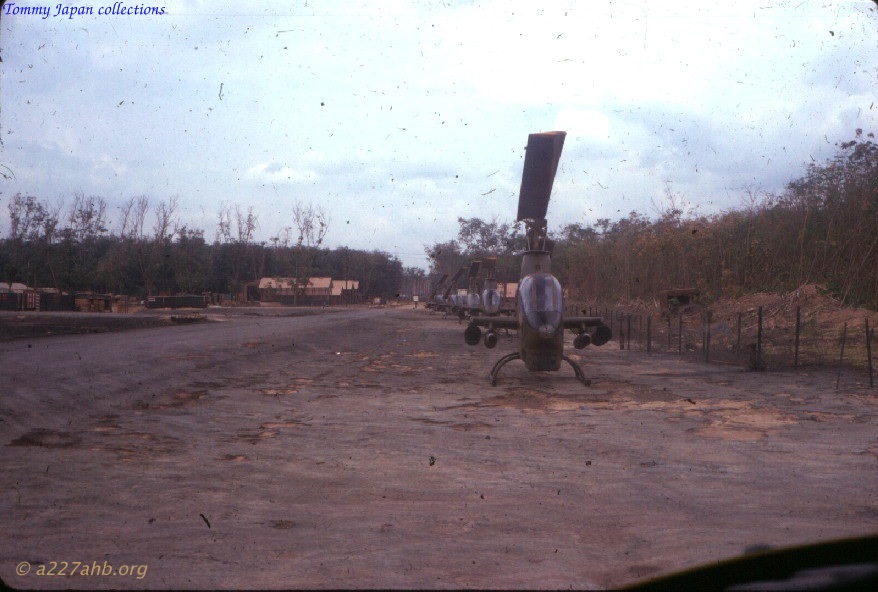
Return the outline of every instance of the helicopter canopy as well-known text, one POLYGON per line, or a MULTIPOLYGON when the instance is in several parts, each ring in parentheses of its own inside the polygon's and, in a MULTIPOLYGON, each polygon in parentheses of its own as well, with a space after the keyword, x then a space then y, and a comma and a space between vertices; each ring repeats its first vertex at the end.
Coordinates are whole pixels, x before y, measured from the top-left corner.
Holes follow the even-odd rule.
POLYGON ((541 335, 548 338, 555 335, 556 331, 561 324, 563 308, 562 288, 559 282, 553 275, 546 273, 534 273, 523 278, 519 284, 518 288, 521 310, 527 323, 534 329, 539 331, 541 335))
POLYGON ((501 294, 495 289, 485 289, 482 294, 483 309, 486 313, 493 314, 499 312, 501 301, 501 294))

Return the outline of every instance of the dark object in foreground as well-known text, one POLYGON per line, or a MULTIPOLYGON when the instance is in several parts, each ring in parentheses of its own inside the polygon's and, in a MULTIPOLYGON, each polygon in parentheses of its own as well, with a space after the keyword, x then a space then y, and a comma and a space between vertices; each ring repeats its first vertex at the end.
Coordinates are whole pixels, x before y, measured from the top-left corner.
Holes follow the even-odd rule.
POLYGON ((878 534, 865 537, 837 540, 803 546, 757 552, 633 584, 624 590, 639 592, 675 590, 812 590, 867 591, 878 590, 878 534))

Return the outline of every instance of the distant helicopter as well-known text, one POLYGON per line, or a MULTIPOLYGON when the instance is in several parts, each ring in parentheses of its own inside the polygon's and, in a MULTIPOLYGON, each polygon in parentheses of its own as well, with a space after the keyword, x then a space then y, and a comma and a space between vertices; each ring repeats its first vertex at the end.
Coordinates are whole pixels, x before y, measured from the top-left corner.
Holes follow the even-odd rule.
POLYGON ((565 328, 578 333, 573 343, 576 349, 582 349, 590 344, 603 345, 612 338, 612 331, 600 317, 563 317, 563 294, 560 282, 551 274, 551 255, 553 244, 547 237, 546 213, 566 133, 561 131, 530 134, 526 150, 519 201, 517 221, 524 221, 526 228, 527 249, 523 254, 517 296, 517 318, 504 318, 489 316, 474 316, 464 332, 465 343, 476 346, 482 337, 481 327, 487 328, 484 338, 485 347, 492 348, 497 344, 497 329, 518 329, 519 349, 500 358, 491 370, 491 384, 495 387, 499 370, 509 361, 522 359, 529 371, 558 371, 563 359, 572 366, 578 380, 587 386, 591 384, 579 365, 563 353, 565 328))
POLYGON ((481 298, 477 284, 477 278, 482 264, 482 260, 472 260, 469 269, 467 281, 467 295, 459 295, 455 305, 452 309, 452 312, 457 315, 460 320, 463 320, 474 313, 478 312, 481 307, 481 298))
POLYGON ((487 316, 496 316, 508 311, 501 310, 502 300, 495 274, 497 257, 486 257, 479 261, 473 261, 479 266, 475 271, 471 267, 469 294, 467 298, 467 307, 458 313, 461 319, 480 315, 487 316), (479 294, 476 277, 479 270, 485 273, 482 290, 479 294))
POLYGON ((439 300, 433 308, 446 314, 459 304, 459 297, 456 293, 452 294, 457 288, 457 283, 460 277, 467 271, 467 267, 461 267, 455 273, 449 281, 443 294, 439 296, 439 300))
POLYGON ((487 257, 482 260, 482 267, 485 272, 484 284, 481 296, 479 309, 470 311, 472 315, 479 313, 488 316, 496 316, 501 313, 500 306, 501 308, 502 297, 498 289, 498 284, 495 275, 497 257, 487 257))
POLYGON ((439 280, 435 285, 429 298, 425 306, 428 309, 432 309, 436 307, 436 305, 442 302, 442 298, 440 292, 448 276, 447 272, 441 276, 439 280))
POLYGON ((477 284, 477 278, 482 264, 482 260, 472 260, 468 276, 468 292, 465 298, 465 302, 458 314, 462 320, 472 311, 478 311, 481 306, 481 298, 477 284))

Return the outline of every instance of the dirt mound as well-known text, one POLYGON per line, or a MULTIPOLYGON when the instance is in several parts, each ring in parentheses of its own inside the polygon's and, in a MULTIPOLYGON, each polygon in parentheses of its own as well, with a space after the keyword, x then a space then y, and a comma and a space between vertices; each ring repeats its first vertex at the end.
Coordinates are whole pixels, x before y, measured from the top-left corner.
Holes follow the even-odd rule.
MULTIPOLYGON (((716 314, 735 312, 755 313, 762 306, 764 318, 778 316, 794 318, 798 308, 803 318, 811 318, 828 313, 837 313, 844 310, 851 314, 858 309, 843 306, 841 302, 830 294, 829 290, 823 286, 815 284, 806 284, 786 294, 763 292, 749 294, 736 298, 723 298, 708 307, 716 314)), ((861 319, 865 311, 861 311, 855 315, 861 319)))
POLYGON ((635 349, 644 348, 647 340, 647 318, 652 317, 651 351, 705 352, 705 340, 710 340, 710 359, 748 366, 753 364, 752 356, 760 340, 758 310, 762 311, 761 327, 762 361, 775 368, 809 365, 843 365, 859 369, 867 369, 869 356, 866 335, 866 320, 874 340, 874 329, 878 319, 876 311, 844 305, 824 286, 817 284, 805 284, 787 293, 756 292, 733 298, 723 298, 684 313, 680 322, 660 301, 621 303, 609 309, 614 326, 631 332, 629 339, 635 349), (798 335, 797 330, 797 311, 799 315, 798 335), (705 322, 710 319, 709 329, 705 322))

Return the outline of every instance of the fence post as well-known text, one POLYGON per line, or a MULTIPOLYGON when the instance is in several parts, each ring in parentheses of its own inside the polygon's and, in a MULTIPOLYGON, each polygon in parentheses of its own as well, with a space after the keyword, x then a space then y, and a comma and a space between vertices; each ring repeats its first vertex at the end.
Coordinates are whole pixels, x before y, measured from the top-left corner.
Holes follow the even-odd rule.
POLYGON ((647 319, 647 353, 651 353, 651 339, 652 319, 650 315, 647 319))
POLYGON ((704 353, 706 346, 706 313, 701 315, 702 325, 701 330, 701 334, 702 344, 701 342, 702 349, 702 353, 704 353))
POLYGON ((710 346, 711 333, 712 311, 707 311, 706 321, 705 348, 705 362, 709 362, 710 346))
POLYGON ((737 342, 735 352, 736 354, 740 354, 741 348, 741 339, 742 319, 743 313, 739 312, 737 316, 737 342))
POLYGON ((683 317, 681 312, 679 315, 678 345, 678 354, 682 354, 683 327, 683 317))
POLYGON ((839 362, 838 373, 837 371, 836 391, 839 387, 841 373, 846 340, 847 327, 847 323, 844 323, 843 327, 843 331, 841 345, 839 362))
POLYGON ((869 324, 869 320, 866 316, 865 321, 866 340, 869 377, 870 388, 874 388, 873 369, 872 355, 871 346, 871 332, 869 324))
POLYGON ((627 318, 627 349, 630 350, 631 348, 631 323, 632 315, 629 314, 627 318))
POLYGON ((799 358, 800 334, 800 320, 801 322, 800 313, 800 306, 797 306, 796 313, 795 341, 794 366, 796 368, 798 368, 799 358))
POLYGON ((758 316, 757 343, 755 367, 754 369, 761 371, 765 367, 763 359, 762 340, 762 333, 763 311, 761 305, 758 309, 758 316))

